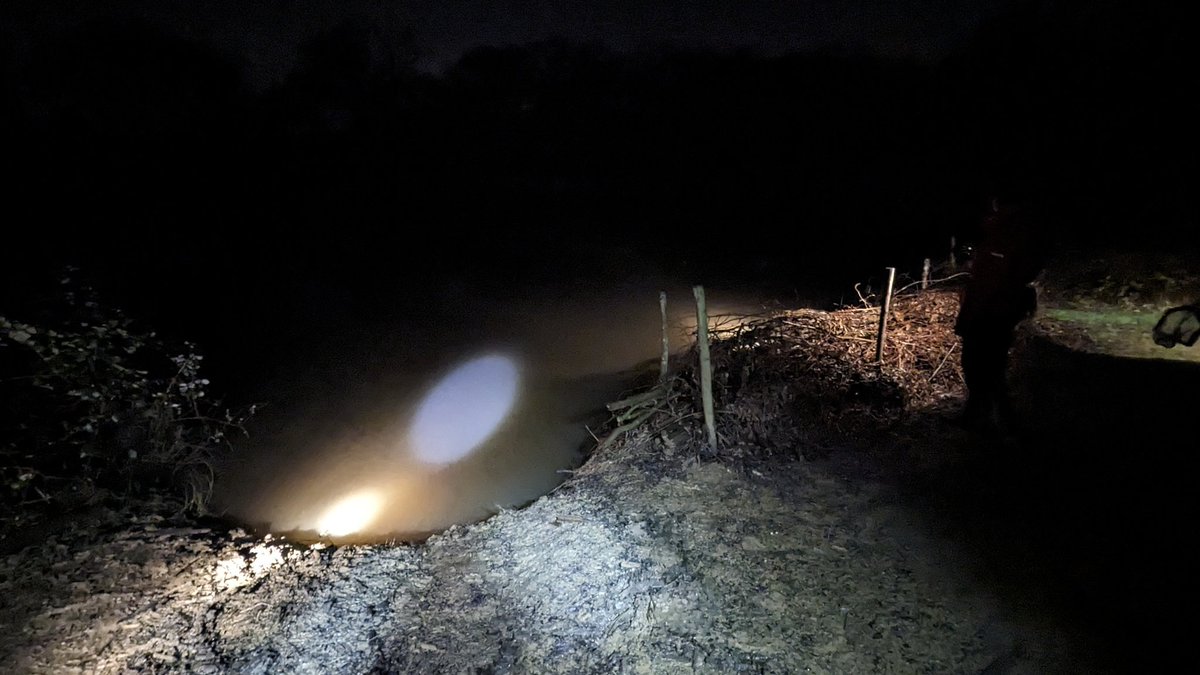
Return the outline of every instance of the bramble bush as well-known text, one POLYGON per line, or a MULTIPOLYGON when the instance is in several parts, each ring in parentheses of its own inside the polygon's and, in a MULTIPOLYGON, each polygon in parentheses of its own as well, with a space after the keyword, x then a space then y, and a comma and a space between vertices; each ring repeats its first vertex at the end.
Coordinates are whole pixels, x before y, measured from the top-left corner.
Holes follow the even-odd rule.
POLYGON ((9 431, 0 441, 0 508, 15 519, 43 510, 65 510, 110 500, 148 499, 178 511, 204 515, 212 492, 216 454, 232 449, 231 436, 246 434, 244 424, 255 412, 254 406, 232 411, 209 394, 210 381, 201 375, 202 356, 190 342, 173 349, 155 333, 141 328, 118 309, 101 305, 93 289, 77 281, 73 268, 60 277, 60 298, 36 321, 22 321, 0 315, 0 427, 9 431))

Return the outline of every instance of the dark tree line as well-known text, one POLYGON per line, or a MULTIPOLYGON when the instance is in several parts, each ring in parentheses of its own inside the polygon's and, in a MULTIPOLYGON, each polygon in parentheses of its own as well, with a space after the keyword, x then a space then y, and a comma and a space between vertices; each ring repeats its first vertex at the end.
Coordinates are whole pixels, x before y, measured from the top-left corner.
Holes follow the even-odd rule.
MULTIPOLYGON (((621 55, 593 45, 550 42, 471 51, 440 77, 420 73, 412 35, 349 20, 307 41, 287 78, 261 91, 244 82, 245 64, 213 47, 131 18, 97 21, 19 52, 0 50, 0 117, 7 169, 5 216, 22 252, 9 276, 62 260, 98 266, 129 287, 156 284, 191 309, 253 314, 297 280, 318 288, 330 281, 356 290, 347 302, 371 305, 379 278, 481 273, 500 265, 513 274, 569 275, 586 263, 588 253, 616 240, 651 252, 670 248, 667 265, 686 260, 696 274, 755 275, 771 269, 774 283, 798 283, 800 274, 856 274, 883 264, 914 264, 975 223, 991 192, 999 190, 1041 202, 1060 242, 1191 245, 1198 237, 1188 196, 1196 178, 1195 85, 1181 15, 1128 2, 1016 2, 938 64, 920 64, 836 51, 796 53, 778 57, 669 49, 621 55)), ((274 301, 272 311, 302 311, 274 301)))

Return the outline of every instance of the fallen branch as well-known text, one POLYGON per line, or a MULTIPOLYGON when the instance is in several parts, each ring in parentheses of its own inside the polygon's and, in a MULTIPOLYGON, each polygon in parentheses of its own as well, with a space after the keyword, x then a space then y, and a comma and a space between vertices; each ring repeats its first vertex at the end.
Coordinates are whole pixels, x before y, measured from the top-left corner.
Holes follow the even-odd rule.
POLYGON ((597 451, 601 450, 612 444, 617 438, 626 433, 635 429, 657 412, 663 409, 663 405, 655 408, 646 409, 631 420, 620 425, 611 432, 597 448, 597 451))
POLYGON ((666 395, 670 388, 670 382, 665 382, 644 392, 627 397, 618 401, 607 404, 606 407, 610 412, 614 412, 625 409, 635 409, 649 403, 654 403, 666 395))
POLYGON ((932 382, 937 376, 957 346, 957 343, 952 343, 950 347, 935 370, 930 376, 928 381, 932 382))

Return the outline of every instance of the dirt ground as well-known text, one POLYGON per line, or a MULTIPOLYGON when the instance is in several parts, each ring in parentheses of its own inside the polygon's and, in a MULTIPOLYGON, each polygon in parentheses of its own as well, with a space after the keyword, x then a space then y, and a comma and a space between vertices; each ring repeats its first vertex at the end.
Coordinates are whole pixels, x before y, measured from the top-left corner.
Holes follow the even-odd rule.
MULTIPOLYGON (((833 436, 802 415, 791 420, 789 442, 735 452, 707 453, 698 420, 647 424, 594 454, 564 485, 529 505, 471 525, 457 526, 422 543, 334 546, 257 537, 219 522, 177 521, 99 511, 75 514, 54 534, 0 559, 0 671, 19 673, 111 672, 364 673, 1157 673, 1189 658, 1187 609, 1194 583, 1187 546, 1195 467, 1191 429, 1200 378, 1200 353, 1145 346, 1154 311, 1095 299, 1086 307, 1056 286, 1014 350, 1012 379, 1021 426, 1009 435, 983 436, 962 431, 948 420, 961 401, 949 398, 874 434, 833 436)), ((737 418, 734 402, 717 417, 737 418)))

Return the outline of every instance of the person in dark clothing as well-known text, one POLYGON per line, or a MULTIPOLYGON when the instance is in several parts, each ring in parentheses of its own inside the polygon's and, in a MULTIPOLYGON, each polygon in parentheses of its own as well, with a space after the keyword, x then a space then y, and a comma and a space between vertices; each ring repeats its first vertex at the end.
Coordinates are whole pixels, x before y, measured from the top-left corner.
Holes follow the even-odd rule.
POLYGON ((966 426, 977 429, 996 429, 1007 425, 1012 417, 1006 382, 1009 356, 1018 323, 1036 313, 1037 291, 1032 285, 1044 266, 1044 253, 1038 226, 1028 209, 993 200, 991 210, 983 220, 979 239, 970 266, 970 276, 963 289, 955 329, 962 342, 961 364, 968 393, 967 401, 961 421, 966 426))

